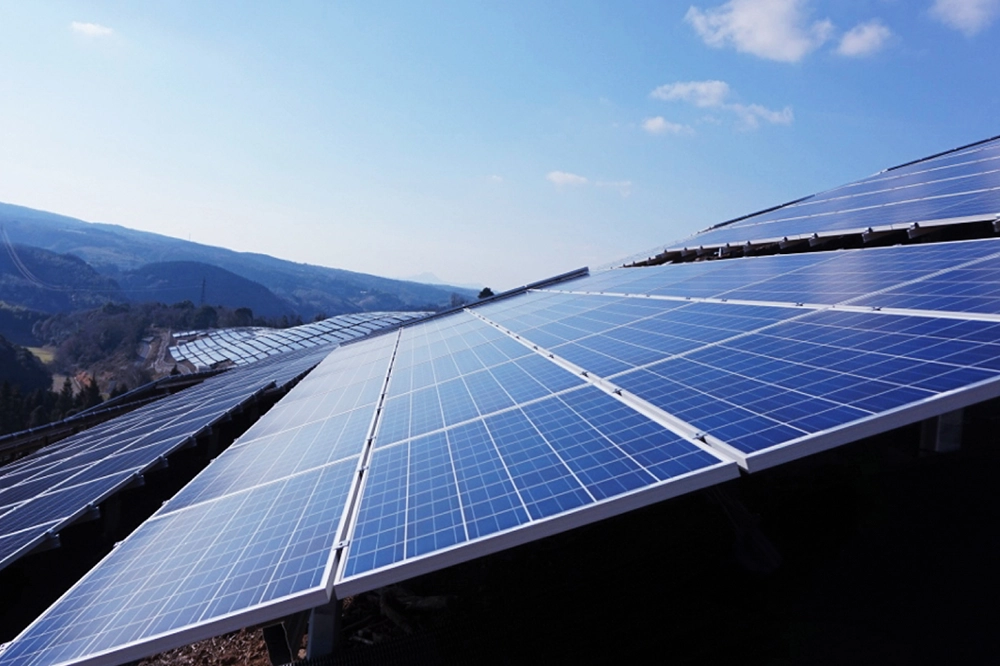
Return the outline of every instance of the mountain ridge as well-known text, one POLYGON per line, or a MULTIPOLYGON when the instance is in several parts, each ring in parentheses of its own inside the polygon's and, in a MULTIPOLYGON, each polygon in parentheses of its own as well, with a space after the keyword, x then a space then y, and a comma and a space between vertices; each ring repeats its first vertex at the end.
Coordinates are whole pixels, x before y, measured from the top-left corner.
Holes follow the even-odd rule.
POLYGON ((453 286, 430 285, 281 259, 260 253, 241 252, 106 223, 97 223, 8 203, 0 203, 0 222, 9 241, 38 247, 61 254, 71 254, 81 258, 103 274, 116 280, 121 274, 148 264, 170 261, 195 261, 213 265, 263 285, 279 297, 289 301, 297 312, 305 318, 311 318, 320 313, 330 315, 361 311, 435 309, 448 306, 454 293, 468 299, 476 297, 474 290, 453 286))

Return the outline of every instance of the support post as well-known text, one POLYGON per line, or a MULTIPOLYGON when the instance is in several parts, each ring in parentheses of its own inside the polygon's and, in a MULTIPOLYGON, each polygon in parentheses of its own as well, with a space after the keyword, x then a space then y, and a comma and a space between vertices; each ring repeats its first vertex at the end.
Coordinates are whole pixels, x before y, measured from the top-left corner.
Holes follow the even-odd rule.
POLYGON ((333 598, 330 602, 311 611, 309 622, 307 650, 307 659, 329 656, 333 656, 337 650, 342 618, 342 606, 340 600, 333 598))
POLYGON ((964 417, 964 410, 960 409, 943 414, 935 418, 925 420, 922 424, 920 447, 922 451, 938 453, 954 452, 960 449, 961 445, 964 417))
POLYGON ((213 425, 207 434, 205 451, 207 456, 210 460, 215 458, 218 454, 220 441, 219 428, 213 425))
POLYGON ((280 666, 291 663, 297 659, 299 647, 306 629, 307 613, 301 612, 284 618, 280 623, 263 627, 263 636, 272 666, 280 666))

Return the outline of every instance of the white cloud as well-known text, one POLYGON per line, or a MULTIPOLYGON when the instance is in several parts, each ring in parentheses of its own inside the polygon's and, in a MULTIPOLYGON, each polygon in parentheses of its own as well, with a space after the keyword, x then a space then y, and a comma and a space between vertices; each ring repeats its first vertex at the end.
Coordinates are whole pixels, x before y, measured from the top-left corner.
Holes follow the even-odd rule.
POLYGON ((703 11, 692 5, 684 16, 707 45, 718 48, 730 45, 738 51, 752 54, 762 58, 784 62, 797 62, 827 41, 833 30, 833 24, 828 19, 807 23, 806 0, 731 0, 721 6, 703 11))
POLYGON ((645 119, 642 124, 642 128, 649 133, 658 135, 667 134, 681 135, 682 134, 693 134, 693 129, 689 126, 671 122, 660 116, 645 119))
POLYGON ((73 21, 70 28, 76 33, 84 35, 88 37, 104 37, 112 35, 114 33, 113 29, 94 23, 73 21))
POLYGON ((632 184, 631 181, 606 181, 602 180, 592 181, 586 177, 571 173, 560 171, 553 171, 546 174, 546 179, 559 187, 568 186, 578 187, 579 186, 590 186, 615 190, 623 197, 627 198, 631 193, 632 184))
POLYGON ((989 26, 1000 13, 1000 0, 935 0, 930 12, 933 16, 948 26, 964 33, 968 36, 972 36, 989 26))
POLYGON ((794 119, 793 113, 791 107, 786 107, 780 111, 771 110, 757 104, 744 105, 740 104, 731 104, 726 107, 734 112, 740 118, 742 125, 745 129, 755 129, 759 127, 761 120, 771 124, 788 125, 792 123, 794 119))
POLYGON ((692 103, 700 107, 711 107, 720 106, 730 94, 730 87, 726 82, 715 80, 680 82, 662 85, 653 90, 650 94, 651 97, 667 101, 684 101, 692 103))
MULTIPOLYGON (((714 80, 705 81, 679 82, 659 86, 650 93, 651 97, 668 101, 683 101, 701 108, 712 108, 731 112, 739 118, 742 127, 746 129, 756 129, 763 121, 770 124, 787 125, 793 123, 794 117, 791 107, 786 107, 779 111, 769 109, 759 104, 745 104, 727 101, 732 91, 726 82, 714 80)), ((645 130, 652 133, 663 133, 676 127, 688 132, 694 132, 689 126, 670 123, 661 117, 648 118, 642 125, 645 130)), ((718 120, 711 116, 709 122, 718 120)))
POLYGON ((843 35, 837 51, 840 55, 852 57, 862 57, 871 55, 882 49, 886 42, 892 35, 891 30, 876 19, 865 23, 859 24, 843 35))
POLYGON ((558 186, 578 186, 587 184, 589 182, 587 178, 579 175, 561 171, 553 171, 546 174, 546 179, 558 186))
POLYGON ((504 182, 504 180, 502 176, 495 174, 491 174, 488 179, 492 182, 496 183, 500 183, 504 182))

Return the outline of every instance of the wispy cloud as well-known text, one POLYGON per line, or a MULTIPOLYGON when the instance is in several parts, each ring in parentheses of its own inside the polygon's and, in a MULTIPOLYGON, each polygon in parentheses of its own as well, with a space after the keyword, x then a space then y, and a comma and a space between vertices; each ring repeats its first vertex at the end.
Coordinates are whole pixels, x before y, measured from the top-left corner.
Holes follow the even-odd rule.
POLYGON ((830 38, 833 31, 833 23, 827 19, 809 22, 806 0, 732 0, 720 6, 704 10, 691 6, 684 17, 707 45, 717 48, 731 46, 738 51, 752 54, 761 58, 784 62, 797 62, 822 45, 830 38))
POLYGON ((694 130, 689 126, 669 121, 661 116, 646 118, 642 123, 642 127, 647 133, 658 135, 671 134, 678 135, 693 134, 694 130))
POLYGON ((707 80, 704 81, 680 82, 659 86, 650 93, 651 97, 667 101, 684 101, 692 103, 700 107, 713 107, 720 106, 730 94, 730 87, 726 82, 715 80, 707 80))
POLYGON ((772 124, 781 125, 790 125, 794 119, 794 115, 790 107, 786 107, 780 111, 771 110, 758 104, 745 105, 741 104, 731 104, 726 107, 740 118, 743 129, 756 129, 762 121, 772 124))
POLYGON ((504 178, 501 176, 497 174, 493 174, 488 177, 488 181, 495 183, 500 183, 504 182, 504 178))
POLYGON ((89 37, 106 37, 113 34, 114 30, 108 27, 99 24, 86 22, 79 22, 75 21, 71 23, 71 28, 73 32, 89 37))
MULTIPOLYGON (((715 80, 702 81, 678 82, 659 86, 650 93, 650 97, 667 101, 683 101, 700 108, 708 108, 731 112, 738 118, 743 129, 755 129, 763 122, 779 125, 787 125, 793 123, 794 115, 790 106, 780 110, 771 110, 759 104, 746 104, 728 101, 733 92, 727 82, 715 80)), ((651 132, 647 124, 658 119, 668 122, 658 117, 645 120, 643 128, 651 132)), ((678 127, 688 127, 679 124, 678 127)))
POLYGON ((587 184, 589 182, 587 178, 576 174, 560 171, 551 171, 546 175, 546 179, 558 186, 579 186, 587 184))
POLYGON ((623 198, 627 198, 631 195, 632 183, 631 181, 598 181, 594 183, 596 187, 612 189, 618 192, 623 198))
POLYGON ((863 57, 871 55, 881 50, 892 35, 892 31, 876 19, 856 26, 842 36, 837 51, 840 55, 851 57, 863 57))
POLYGON ((575 187, 590 186, 605 189, 611 189, 617 191, 622 197, 626 198, 630 196, 632 188, 632 181, 613 181, 599 180, 593 181, 586 177, 568 172, 560 171, 551 171, 546 175, 545 179, 560 188, 565 187, 575 187))
POLYGON ((931 15, 946 25, 962 32, 971 37, 988 27, 1000 14, 1000 0, 936 0, 930 10, 931 15))

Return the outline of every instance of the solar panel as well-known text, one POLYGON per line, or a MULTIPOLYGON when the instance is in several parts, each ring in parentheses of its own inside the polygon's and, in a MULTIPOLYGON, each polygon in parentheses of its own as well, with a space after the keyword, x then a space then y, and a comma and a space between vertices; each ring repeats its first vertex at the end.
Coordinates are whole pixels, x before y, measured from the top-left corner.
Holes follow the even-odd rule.
POLYGON ((0 556, 0 569, 31 550, 35 543, 27 534, 43 535, 67 525, 112 494, 124 488, 141 474, 205 429, 248 401, 257 393, 272 384, 284 386, 317 363, 329 349, 315 349, 285 359, 280 363, 266 364, 224 374, 37 451, 0 470, 0 538, 4 538, 4 549, 0 556))
POLYGON ((191 341, 179 342, 170 349, 171 356, 178 362, 185 361, 192 363, 196 368, 205 368, 228 362, 239 365, 255 362, 263 356, 325 344, 334 339, 347 340, 359 337, 380 329, 395 326, 402 322, 426 316, 425 312, 371 312, 352 315, 340 315, 323 320, 286 329, 276 329, 257 327, 234 329, 223 329, 204 332, 187 332, 175 334, 175 339, 188 338, 195 335, 203 336, 191 341))
POLYGON ((957 223, 979 220, 992 221, 1000 211, 1000 138, 883 172, 862 180, 809 197, 769 212, 753 215, 709 229, 667 246, 667 250, 734 245, 752 242, 804 239, 816 234, 821 236, 863 232, 869 229, 906 229, 912 225, 931 226, 944 222, 957 223))
POLYGON ((641 295, 685 300, 704 298, 732 301, 744 300, 782 304, 856 305, 942 311, 1000 313, 996 290, 990 286, 1000 260, 1000 239, 984 239, 971 241, 777 256, 749 257, 740 262, 716 261, 608 271, 562 286, 558 290, 625 295, 641 295))

